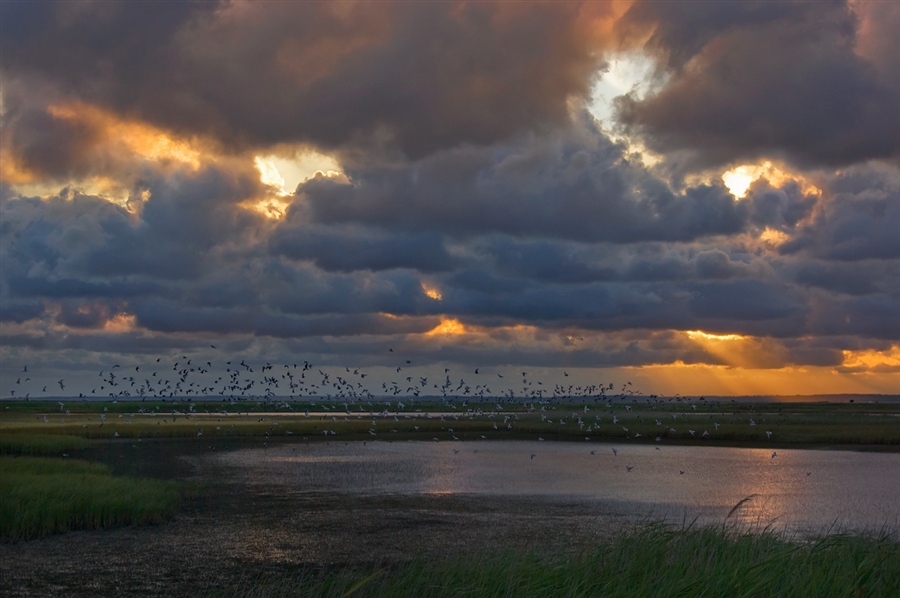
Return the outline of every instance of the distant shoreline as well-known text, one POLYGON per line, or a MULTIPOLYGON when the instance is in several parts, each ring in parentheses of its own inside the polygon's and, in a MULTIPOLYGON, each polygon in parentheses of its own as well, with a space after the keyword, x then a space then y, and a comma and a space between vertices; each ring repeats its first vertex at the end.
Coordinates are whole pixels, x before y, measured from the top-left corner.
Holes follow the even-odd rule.
MULTIPOLYGON (((443 397, 439 395, 414 397, 386 395, 352 399, 345 397, 309 395, 297 396, 250 396, 236 397, 216 395, 201 395, 199 396, 175 396, 171 397, 149 396, 143 397, 144 401, 187 402, 214 402, 233 399, 237 401, 294 402, 325 401, 340 403, 346 402, 391 401, 401 400, 408 402, 460 401, 479 402, 483 401, 524 402, 557 401, 582 403, 594 401, 596 397, 572 396, 538 399, 530 397, 495 397, 449 396, 443 397)), ((604 400, 632 402, 661 401, 686 402, 701 401, 714 402, 727 402, 830 403, 900 403, 900 394, 862 394, 836 393, 834 394, 780 395, 656 395, 652 397, 644 395, 607 395, 604 400)), ((142 397, 111 397, 44 396, 25 399, 21 397, 10 397, 0 398, 0 403, 57 401, 124 402, 141 402, 142 397)))

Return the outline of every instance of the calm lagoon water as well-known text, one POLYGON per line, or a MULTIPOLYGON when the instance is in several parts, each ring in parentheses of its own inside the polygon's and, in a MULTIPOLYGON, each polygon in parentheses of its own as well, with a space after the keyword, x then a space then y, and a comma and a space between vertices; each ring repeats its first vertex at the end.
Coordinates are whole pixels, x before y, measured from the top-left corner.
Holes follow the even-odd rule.
POLYGON ((448 495, 528 498, 538 508, 574 502, 641 518, 720 523, 741 499, 753 497, 731 515, 729 521, 767 526, 803 533, 885 529, 895 534, 900 530, 900 454, 818 450, 776 449, 758 448, 688 447, 523 441, 481 442, 339 442, 331 441, 220 453, 212 458, 233 471, 244 483, 269 487, 288 495, 298 493, 357 495, 448 495))

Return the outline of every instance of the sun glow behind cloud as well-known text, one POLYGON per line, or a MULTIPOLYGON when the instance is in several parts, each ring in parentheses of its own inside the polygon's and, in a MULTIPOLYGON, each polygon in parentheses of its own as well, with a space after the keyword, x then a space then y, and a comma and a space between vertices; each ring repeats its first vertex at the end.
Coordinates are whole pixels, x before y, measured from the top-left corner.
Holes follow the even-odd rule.
POLYGON ((289 151, 289 157, 282 157, 278 155, 258 155, 253 158, 254 165, 259 173, 260 181, 273 191, 273 195, 251 204, 249 207, 269 218, 277 220, 284 216, 290 204, 290 198, 300 184, 316 176, 335 177, 344 176, 339 165, 334 158, 308 149, 300 148, 289 151))
POLYGON ((787 353, 783 346, 773 339, 735 334, 717 334, 700 331, 687 331, 683 333, 690 342, 698 346, 706 353, 713 358, 709 360, 711 366, 721 364, 726 366, 761 370, 778 368, 786 364, 787 353))
POLYGON ((770 161, 763 161, 753 164, 745 164, 736 166, 722 173, 721 178, 723 182, 735 198, 740 199, 746 197, 751 185, 761 178, 766 179, 771 185, 778 187, 789 181, 793 180, 800 183, 804 194, 821 194, 820 190, 807 179, 796 173, 788 173, 781 167, 777 167, 770 161))
POLYGON ((265 184, 274 187, 279 195, 292 195, 296 189, 298 185, 320 174, 329 177, 338 176, 342 173, 340 165, 333 157, 305 148, 297 148, 290 151, 286 150, 287 157, 272 154, 254 156, 254 163, 260 174, 260 180, 265 184))
POLYGON ((607 69, 600 74, 591 91, 591 100, 586 108, 598 120, 602 129, 613 139, 626 144, 631 154, 636 156, 646 167, 651 167, 661 162, 662 157, 653 153, 637 139, 622 136, 615 128, 615 99, 624 95, 631 95, 640 99, 659 89, 665 82, 665 78, 658 70, 653 58, 641 51, 628 51, 611 53, 607 59, 607 69))
POLYGON ((655 62, 652 57, 637 51, 612 53, 607 60, 608 67, 606 71, 601 73, 592 90, 592 100, 588 108, 592 114, 608 128, 614 116, 614 101, 617 97, 628 94, 632 94, 639 98, 645 96, 659 88, 665 81, 658 77, 655 62))

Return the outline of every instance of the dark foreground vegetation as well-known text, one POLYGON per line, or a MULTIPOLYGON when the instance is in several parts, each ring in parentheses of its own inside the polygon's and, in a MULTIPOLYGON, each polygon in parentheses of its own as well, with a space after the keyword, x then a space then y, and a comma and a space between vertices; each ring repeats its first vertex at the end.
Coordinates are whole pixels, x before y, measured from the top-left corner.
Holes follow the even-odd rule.
MULTIPOLYGON (((738 404, 695 401, 653 402, 639 400, 601 403, 477 402, 386 400, 343 404, 332 401, 196 401, 29 403, 4 402, 0 419, 0 537, 10 550, 63 540, 74 535, 21 543, 70 530, 95 530, 165 522, 189 504, 195 516, 216 501, 184 501, 186 482, 114 474, 107 464, 91 462, 110 457, 116 448, 153 444, 152 452, 126 451, 128 455, 146 454, 155 460, 163 446, 180 455, 194 449, 225 450, 234 443, 261 443, 291 440, 471 440, 532 439, 650 443, 764 446, 837 446, 899 451, 898 404, 738 404)), ((267 560, 243 562, 224 573, 204 560, 197 577, 173 575, 154 589, 158 595, 176 595, 185 584, 210 596, 630 596, 775 596, 846 597, 900 596, 900 542, 887 534, 831 535, 812 541, 770 531, 727 526, 681 529, 648 522, 623 533, 600 537, 587 549, 565 550, 505 544, 503 550, 487 550, 475 544, 471 550, 378 562, 381 552, 372 552, 373 560, 354 562, 307 560, 273 568, 267 560)), ((28 596, 39 575, 37 569, 9 588, 28 596)), ((78 595, 96 595, 97 588, 77 579, 69 588, 78 595)), ((142 539, 151 530, 193 529, 180 518, 166 526, 140 530, 142 539)), ((113 531, 84 538, 85 545, 103 544, 113 531)), ((219 479, 220 503, 237 490, 219 479)), ((121 591, 144 586, 129 571, 121 591)), ((130 457, 124 472, 147 475, 130 457)), ((133 557, 143 559, 146 548, 141 543, 133 557)), ((228 518, 212 513, 213 526, 228 518)), ((65 577, 62 569, 54 574, 55 584, 65 577)), ((107 565, 94 563, 97 572, 107 565)))
POLYGON ((602 543, 589 553, 563 556, 531 553, 475 554, 443 560, 420 560, 380 567, 309 570, 255 577, 228 583, 209 592, 209 596, 407 597, 475 596, 493 597, 602 596, 607 597, 740 596, 856 597, 900 596, 900 545, 884 536, 830 536, 811 542, 795 542, 771 531, 738 533, 725 528, 676 529, 660 524, 647 524, 602 543))
POLYGON ((96 530, 128 525, 142 525, 159 523, 172 517, 177 510, 180 496, 178 487, 174 482, 113 476, 105 465, 78 460, 54 458, 19 457, 0 457, 0 539, 7 541, 30 539, 73 530, 96 530))

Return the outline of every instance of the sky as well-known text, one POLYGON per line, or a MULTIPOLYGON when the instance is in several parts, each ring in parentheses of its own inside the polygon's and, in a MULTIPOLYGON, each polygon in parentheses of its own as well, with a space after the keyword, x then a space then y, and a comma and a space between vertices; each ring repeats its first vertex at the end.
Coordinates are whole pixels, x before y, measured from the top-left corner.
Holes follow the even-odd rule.
POLYGON ((888 1, 527 1, 142 2, 2 0, 0 24, 0 397, 82 393, 96 387, 98 371, 191 359, 219 369, 228 360, 285 365, 307 361, 326 371, 363 368, 376 380, 438 372, 490 375, 498 392, 504 371, 554 383, 626 385, 645 393, 694 395, 900 393, 900 35, 900 3, 888 1))

